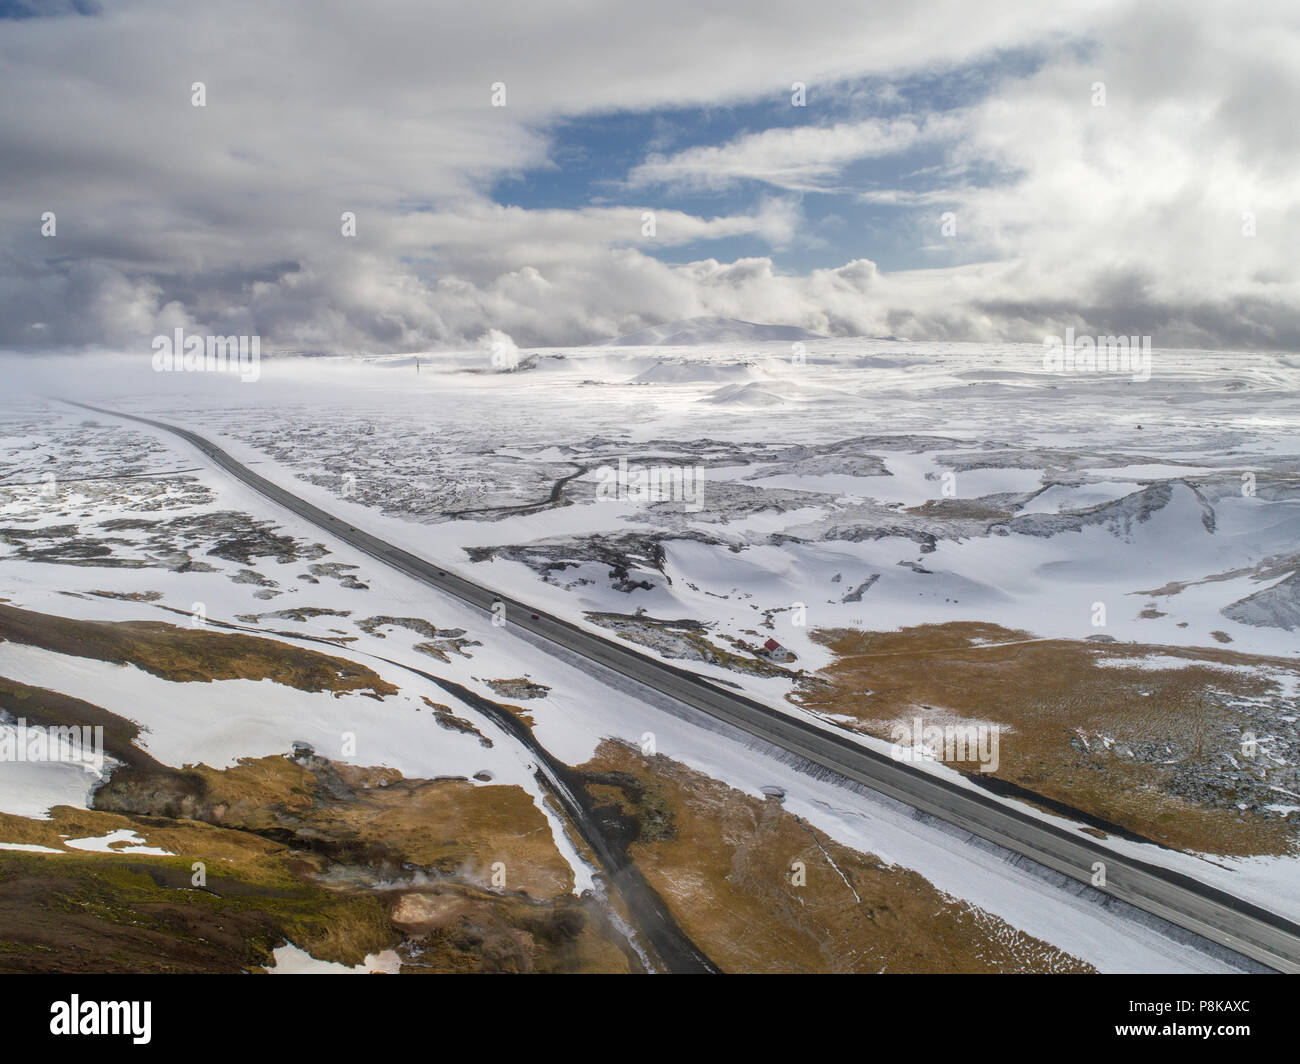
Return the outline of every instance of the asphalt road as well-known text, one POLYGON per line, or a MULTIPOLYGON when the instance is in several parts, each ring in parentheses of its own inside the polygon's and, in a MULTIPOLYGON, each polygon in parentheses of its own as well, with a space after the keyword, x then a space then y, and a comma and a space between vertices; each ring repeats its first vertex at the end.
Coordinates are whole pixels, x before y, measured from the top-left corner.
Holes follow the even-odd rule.
POLYGON ((1300 925, 1183 874, 1119 854, 1083 832, 1061 828, 990 797, 864 747, 851 738, 720 687, 713 682, 470 581, 348 524, 257 474, 198 434, 171 424, 76 402, 86 409, 147 424, 180 436, 221 468, 276 503, 389 566, 489 613, 495 601, 501 603, 506 621, 807 760, 1005 848, 1282 972, 1300 973, 1300 925), (1094 884, 1094 866, 1104 864, 1105 885, 1094 884))

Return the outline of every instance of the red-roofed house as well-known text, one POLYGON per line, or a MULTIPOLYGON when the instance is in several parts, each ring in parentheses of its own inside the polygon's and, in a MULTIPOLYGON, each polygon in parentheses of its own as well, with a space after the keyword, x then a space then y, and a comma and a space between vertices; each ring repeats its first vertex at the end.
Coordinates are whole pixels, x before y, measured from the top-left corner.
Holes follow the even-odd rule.
POLYGON ((763 645, 763 648, 766 652, 766 656, 775 661, 785 662, 794 659, 790 651, 773 638, 768 638, 763 645))

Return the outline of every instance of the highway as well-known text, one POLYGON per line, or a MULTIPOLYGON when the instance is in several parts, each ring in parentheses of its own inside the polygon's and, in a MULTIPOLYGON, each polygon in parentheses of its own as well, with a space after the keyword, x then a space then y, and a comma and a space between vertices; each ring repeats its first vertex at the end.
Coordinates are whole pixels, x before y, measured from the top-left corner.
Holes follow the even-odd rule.
POLYGON ((257 474, 197 433, 168 423, 80 403, 73 404, 96 412, 135 421, 175 434, 202 452, 210 461, 277 504, 398 571, 488 613, 499 602, 506 621, 771 744, 1083 883, 1093 885, 1095 864, 1104 864, 1105 882, 1096 889, 1277 970, 1300 974, 1300 924, 1175 871, 1122 855, 1081 831, 1061 828, 985 794, 915 768, 859 744, 850 737, 719 686, 712 681, 480 585, 358 529, 257 474))

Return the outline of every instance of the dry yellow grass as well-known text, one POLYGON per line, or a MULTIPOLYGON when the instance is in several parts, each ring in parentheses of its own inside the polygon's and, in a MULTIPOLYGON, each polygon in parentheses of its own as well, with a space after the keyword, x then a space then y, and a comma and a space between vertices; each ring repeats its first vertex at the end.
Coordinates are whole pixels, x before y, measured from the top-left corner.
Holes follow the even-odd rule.
POLYGON ((890 740, 892 722, 911 719, 980 721, 1002 724, 999 767, 994 775, 1165 845, 1189 851, 1233 855, 1285 853, 1296 847, 1296 833, 1281 820, 1245 815, 1235 809, 1202 805, 1162 789, 1172 767, 1086 752, 1070 744, 1079 734, 1112 736, 1123 744, 1168 742, 1186 750, 1190 759, 1205 759, 1219 752, 1225 737, 1238 735, 1241 718, 1224 704, 1228 699, 1263 696, 1276 688, 1263 669, 1298 671, 1295 662, 1218 650, 1056 640, 1032 641, 1030 634, 979 623, 949 623, 879 633, 837 628, 813 634, 835 654, 835 662, 792 700, 816 712, 851 717, 861 731, 890 740), (1185 659, 1183 668, 1137 668, 1137 662, 1153 654, 1185 659), (1098 659, 1131 659, 1133 667, 1100 667, 1098 659), (1215 665, 1249 666, 1249 671, 1227 671, 1215 665))
POLYGON ((507 889, 524 891, 534 898, 552 898, 572 891, 573 872, 554 844, 549 822, 528 793, 518 786, 472 784, 462 780, 408 780, 392 769, 364 768, 313 759, 314 770, 279 756, 241 761, 239 765, 221 772, 201 765, 193 770, 203 782, 204 820, 252 831, 294 831, 306 839, 329 840, 342 856, 354 852, 367 859, 432 868, 470 883, 489 884, 493 863, 505 865, 507 889), (319 784, 317 775, 333 772, 351 794, 336 797, 319 784))
POLYGON ((629 850, 686 933, 726 972, 1079 972, 1092 970, 1086 964, 964 902, 946 896, 915 872, 884 865, 872 856, 848 849, 785 810, 778 801, 754 798, 659 755, 648 759, 632 747, 607 739, 581 771, 603 781, 591 790, 640 826, 640 835, 629 850), (806 884, 794 884, 795 861, 805 865, 806 884))
POLYGON ((48 821, 0 814, 0 841, 49 847, 58 854, 0 853, 0 971, 233 971, 267 965, 271 948, 287 939, 321 959, 355 966, 367 955, 395 945, 414 971, 559 971, 626 972, 630 961, 598 900, 572 896, 573 872, 555 845, 549 824, 526 791, 514 786, 477 786, 458 780, 406 780, 390 770, 267 757, 219 771, 203 766, 167 778, 149 769, 110 783, 106 799, 145 804, 153 795, 174 806, 178 786, 192 787, 186 818, 57 807, 48 821), (64 838, 99 837, 125 828, 171 857, 123 851, 97 855, 66 848, 64 838), (192 889, 192 865, 199 860, 206 867, 206 888, 192 889), (391 879, 409 879, 413 865, 423 870, 415 885, 395 886, 391 879), (495 862, 505 867, 505 885, 491 883, 495 862))
POLYGON ((355 662, 263 637, 178 627, 153 621, 109 622, 66 618, 0 605, 0 639, 37 647, 59 653, 118 663, 128 663, 162 678, 177 682, 206 682, 225 679, 267 679, 306 691, 357 691, 377 698, 397 691, 372 670, 355 662))

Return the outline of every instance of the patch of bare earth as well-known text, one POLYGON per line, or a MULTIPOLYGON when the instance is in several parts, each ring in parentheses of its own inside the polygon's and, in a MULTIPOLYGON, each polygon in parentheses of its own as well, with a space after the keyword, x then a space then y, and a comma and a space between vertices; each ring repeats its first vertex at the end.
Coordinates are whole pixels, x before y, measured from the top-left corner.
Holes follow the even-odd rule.
POLYGON ((487 679, 486 683, 498 697, 504 697, 525 700, 545 698, 551 689, 547 686, 522 677, 503 679, 487 679))

